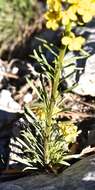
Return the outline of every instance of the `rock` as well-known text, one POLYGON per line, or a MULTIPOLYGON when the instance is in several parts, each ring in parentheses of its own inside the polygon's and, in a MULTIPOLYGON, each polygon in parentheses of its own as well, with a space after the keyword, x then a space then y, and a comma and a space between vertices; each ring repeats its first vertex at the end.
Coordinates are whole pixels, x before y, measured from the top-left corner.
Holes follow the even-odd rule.
POLYGON ((0 185, 0 190, 21 190, 27 190, 25 189, 32 190, 71 190, 94 190, 95 188, 95 154, 94 154, 77 162, 67 169, 62 173, 57 176, 55 176, 52 174, 38 174, 32 175, 11 181, 7 182, 2 182, 0 185))
POLYGON ((85 69, 84 73, 80 76, 78 83, 78 86, 72 90, 74 91, 74 92, 81 95, 86 95, 95 96, 95 54, 94 54, 88 58, 85 65, 85 69))
MULTIPOLYGON (((3 62, 0 58, 0 83, 2 81, 4 77, 3 78, 2 72, 5 72, 5 68, 3 64, 3 62)), ((0 85, 1 87, 1 83, 0 85)))
POLYGON ((2 187, 2 190, 23 190, 23 188, 17 185, 9 185, 5 187, 2 187))
MULTIPOLYGON (((72 89, 73 92, 80 95, 84 96, 85 95, 89 95, 93 97, 95 96, 95 54, 92 55, 88 57, 90 58, 87 58, 86 62, 84 64, 84 61, 78 65, 78 64, 76 61, 75 63, 73 62, 70 66, 65 68, 64 66, 63 75, 64 77, 68 76, 70 76, 65 79, 67 83, 68 88, 70 88, 75 84, 77 83, 77 86, 72 89)), ((71 60, 74 55, 72 53, 71 55, 71 60)), ((68 63, 67 64, 68 66, 68 63)))
MULTIPOLYGON (((0 130, 5 127, 7 127, 7 125, 9 125, 14 121, 17 119, 20 114, 21 113, 13 112, 9 112, 5 110, 1 110, 0 108, 0 130)), ((1 131, 0 133, 1 135, 1 131)))
POLYGON ((14 112, 12 112, 14 113, 10 112, 4 110, 0 110, 0 169, 3 168, 5 168, 7 166, 9 154, 10 151, 9 144, 12 133, 12 125, 13 121, 16 121, 21 115, 20 113, 14 112))
POLYGON ((10 138, 10 142, 9 146, 10 148, 9 161, 8 165, 9 167, 17 169, 19 167, 20 170, 20 165, 16 160, 15 162, 14 157, 17 161, 18 159, 18 155, 21 156, 19 155, 23 156, 22 147, 22 146, 16 139, 17 137, 21 139, 21 134, 20 136, 21 130, 26 130, 24 129, 28 126, 28 122, 26 125, 26 120, 25 122, 24 118, 20 118, 20 119, 15 122, 14 122, 12 130, 12 137, 10 138))
POLYGON ((28 103, 32 101, 32 93, 27 92, 24 96, 23 101, 26 103, 28 103))
POLYGON ((84 26, 76 27, 75 33, 78 35, 81 35, 85 37, 86 38, 86 42, 84 48, 84 50, 91 54, 92 56, 95 52, 95 16, 91 21, 84 26))
POLYGON ((21 110, 21 106, 15 101, 14 100, 11 96, 11 94, 9 90, 3 89, 0 94, 0 109, 9 110, 11 110, 11 112, 20 112, 21 110))
MULTIPOLYGON (((89 95, 94 97, 95 95, 95 18, 93 18, 91 22, 90 22, 84 26, 77 27, 75 30, 75 32, 77 35, 81 35, 85 37, 86 38, 86 42, 83 49, 88 53, 90 54, 89 58, 80 59, 75 62, 72 63, 73 73, 68 77, 66 79, 67 84, 68 88, 72 87, 75 83, 78 83, 77 87, 73 89, 73 93, 74 92, 80 95, 89 95), (74 66, 75 63, 75 68, 74 66)), ((62 74, 68 73, 68 69, 69 71, 71 67, 66 67, 64 73, 62 74)), ((72 55, 73 57, 78 56, 77 53, 73 52, 72 55)))
POLYGON ((91 131, 89 131, 88 136, 88 145, 95 146, 95 130, 91 131))

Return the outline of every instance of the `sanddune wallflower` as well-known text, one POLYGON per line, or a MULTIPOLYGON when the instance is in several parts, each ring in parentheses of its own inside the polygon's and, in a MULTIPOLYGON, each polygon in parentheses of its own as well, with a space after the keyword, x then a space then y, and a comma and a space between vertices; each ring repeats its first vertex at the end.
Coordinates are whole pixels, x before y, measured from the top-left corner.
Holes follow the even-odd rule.
POLYGON ((95 1, 91 0, 85 1, 87 0, 82 0, 80 1, 79 1, 77 9, 78 14, 82 16, 84 22, 86 23, 90 21, 95 14, 95 1))
POLYGON ((61 13, 59 10, 58 12, 53 10, 52 11, 48 11, 45 15, 45 17, 47 21, 46 25, 48 29, 49 28, 50 30, 50 28, 54 30, 57 30, 59 26, 59 22, 61 21, 63 13, 62 14, 62 10, 61 13))
POLYGON ((50 29, 50 28, 54 30, 57 30, 59 26, 59 24, 62 18, 63 13, 62 8, 61 0, 47 0, 48 10, 45 15, 45 19, 47 20, 46 26, 48 26, 46 27, 50 29))
POLYGON ((83 22, 87 23, 88 22, 90 21, 95 14, 95 0, 68 0, 69 3, 75 5, 77 10, 77 13, 82 16, 83 22))
MULTIPOLYGON (((47 12, 45 15, 45 17, 47 21, 48 22, 47 27, 52 29, 55 30, 58 28, 59 24, 58 23, 60 19, 60 26, 68 25, 71 22, 75 22, 79 23, 78 20, 78 14, 81 18, 83 23, 86 23, 90 21, 95 14, 95 0, 64 0, 47 0, 48 11, 47 12), (62 15, 62 11, 63 13, 63 18, 62 15), (60 16, 61 14, 61 18, 60 16)), ((81 25, 81 22, 80 23, 81 25)))
POLYGON ((40 121, 44 121, 45 119, 45 110, 43 105, 38 106, 40 107, 36 107, 36 106, 32 108, 33 113, 34 112, 36 116, 40 121))
POLYGON ((68 46, 68 49, 71 51, 75 51, 73 50, 77 51, 81 50, 82 45, 85 43, 85 39, 84 38, 80 36, 76 37, 75 36, 72 32, 71 34, 73 35, 69 36, 64 36, 62 39, 62 44, 66 46, 68 46))
POLYGON ((57 11, 57 12, 63 9, 62 8, 61 0, 47 0, 48 9, 51 10, 57 11))
POLYGON ((58 126, 59 126, 60 133, 64 135, 64 138, 67 143, 74 143, 75 142, 78 135, 78 133, 79 135, 81 131, 78 131, 77 126, 75 125, 70 121, 66 121, 62 122, 59 122, 58 126))
POLYGON ((79 3, 80 0, 68 0, 68 3, 72 4, 76 4, 79 3))
POLYGON ((76 8, 76 6, 71 6, 70 8, 64 11, 63 12, 62 23, 63 25, 67 25, 72 21, 77 21, 76 8))

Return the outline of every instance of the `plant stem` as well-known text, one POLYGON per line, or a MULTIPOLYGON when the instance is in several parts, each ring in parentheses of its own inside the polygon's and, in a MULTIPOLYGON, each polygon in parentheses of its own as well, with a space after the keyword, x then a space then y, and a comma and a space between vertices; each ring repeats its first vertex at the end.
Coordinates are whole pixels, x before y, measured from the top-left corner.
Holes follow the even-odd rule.
POLYGON ((49 149, 48 145, 49 147, 50 134, 52 126, 52 116, 54 111, 54 107, 56 103, 56 99, 58 95, 58 89, 59 81, 61 77, 62 68, 64 59, 65 52, 66 48, 62 49, 61 48, 58 59, 56 60, 55 61, 55 68, 54 77, 52 85, 52 89, 51 96, 48 107, 46 117, 46 124, 45 133, 44 148, 45 163, 46 165, 49 164, 49 149))

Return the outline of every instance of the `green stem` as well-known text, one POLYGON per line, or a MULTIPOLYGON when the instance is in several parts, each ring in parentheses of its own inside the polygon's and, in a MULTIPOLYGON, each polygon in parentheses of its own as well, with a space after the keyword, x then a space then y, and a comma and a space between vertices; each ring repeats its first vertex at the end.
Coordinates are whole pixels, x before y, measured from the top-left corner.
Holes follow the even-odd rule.
POLYGON ((46 122, 45 137, 44 147, 45 149, 45 164, 48 164, 49 162, 49 151, 48 153, 49 148, 48 148, 50 133, 52 125, 52 117, 54 109, 54 107, 56 103, 56 99, 58 95, 58 89, 59 81, 61 77, 61 73, 64 59, 65 52, 66 48, 60 50, 58 61, 57 59, 55 65, 54 80, 53 79, 52 89, 51 96, 47 111, 46 118, 46 122))

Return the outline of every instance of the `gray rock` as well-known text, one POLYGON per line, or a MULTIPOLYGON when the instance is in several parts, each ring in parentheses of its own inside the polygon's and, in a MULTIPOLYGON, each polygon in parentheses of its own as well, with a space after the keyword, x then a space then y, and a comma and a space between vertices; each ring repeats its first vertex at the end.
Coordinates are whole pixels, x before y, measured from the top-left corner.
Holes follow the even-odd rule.
POLYGON ((88 157, 83 159, 80 161, 79 161, 67 169, 61 174, 57 175, 59 176, 55 176, 52 174, 43 174, 33 175, 25 177, 8 182, 4 182, 0 184, 0 190, 4 189, 5 190, 12 190, 13 188, 16 190, 21 190, 19 189, 28 190, 94 190, 95 188, 95 153, 94 155, 88 156, 88 157))
POLYGON ((85 37, 86 39, 86 44, 85 42, 84 50, 91 54, 94 54, 95 52, 95 16, 91 21, 84 26, 76 27, 76 33, 77 35, 81 35, 85 37))
POLYGON ((88 145, 92 145, 95 146, 95 128, 93 131, 89 131, 88 134, 88 145))
MULTIPOLYGON (((0 58, 0 83, 2 81, 4 77, 3 78, 2 72, 5 72, 5 68, 3 64, 3 62, 0 58)), ((0 85, 1 87, 1 83, 0 85)))
POLYGON ((94 97, 95 95, 95 54, 94 54, 88 58, 85 65, 85 69, 84 73, 80 76, 78 83, 78 85, 76 88, 75 87, 73 91, 78 94, 83 95, 90 95, 94 97))
POLYGON ((9 185, 5 187, 5 185, 2 185, 2 190, 23 190, 23 188, 17 185, 15 185, 9 184, 9 185))
POLYGON ((3 89, 0 94, 0 108, 3 109, 7 110, 11 110, 11 112, 17 112, 21 111, 21 107, 11 96, 11 94, 9 90, 3 89))
MULTIPOLYGON (((84 26, 77 27, 75 30, 75 32, 77 35, 81 35, 85 37, 86 38, 86 42, 83 49, 88 53, 90 54, 90 56, 87 60, 86 58, 84 59, 77 60, 74 68, 74 61, 73 64, 73 71, 75 71, 75 73, 71 75, 69 76, 71 77, 66 78, 66 80, 68 88, 69 88, 74 84, 75 84, 77 81, 78 85, 77 87, 73 89, 74 92, 80 95, 89 95, 94 97, 95 95, 95 18, 93 18, 91 22, 90 22, 84 26)), ((66 68, 63 74, 67 72, 68 74, 68 69, 71 70, 68 68, 66 68)), ((74 53, 74 57, 78 54, 74 53)), ((73 53, 72 54, 73 56, 73 53)))
POLYGON ((17 113, 8 112, 4 110, 0 109, 0 131, 4 125, 8 125, 9 124, 14 120, 16 119, 17 115, 17 113))
POLYGON ((8 162, 9 152, 10 152, 9 145, 10 140, 12 133, 12 123, 18 119, 21 115, 20 113, 9 112, 2 110, 0 110, 0 168, 5 168, 8 162))
MULTIPOLYGON (((95 95, 95 54, 92 55, 88 57, 86 61, 85 66, 84 65, 84 61, 83 64, 79 65, 78 66, 77 62, 73 62, 70 67, 64 67, 63 74, 64 77, 68 76, 70 76, 65 79, 67 83, 68 88, 70 88, 75 84, 77 83, 77 86, 72 89, 73 92, 80 95, 89 95, 94 97, 95 95)), ((71 54, 72 55, 67 54, 67 58, 70 58, 71 55, 71 60, 74 56, 73 53, 71 54)), ((67 64, 65 64, 65 66, 69 65, 67 60, 67 64)))

